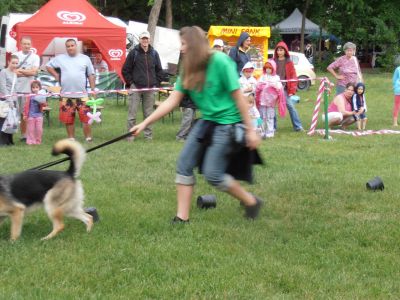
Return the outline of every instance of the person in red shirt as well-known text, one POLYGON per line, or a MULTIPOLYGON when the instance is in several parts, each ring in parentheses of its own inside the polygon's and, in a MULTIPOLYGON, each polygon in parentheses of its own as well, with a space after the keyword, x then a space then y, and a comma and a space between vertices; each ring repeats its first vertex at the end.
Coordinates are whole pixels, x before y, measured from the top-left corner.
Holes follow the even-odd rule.
POLYGON ((293 62, 291 60, 289 53, 288 47, 285 42, 281 41, 277 45, 274 52, 274 59, 276 63, 277 67, 277 73, 281 80, 294 80, 287 82, 282 82, 284 89, 284 93, 286 100, 287 109, 288 109, 292 124, 295 131, 304 131, 300 118, 296 109, 290 97, 295 95, 297 90, 297 77, 293 62))

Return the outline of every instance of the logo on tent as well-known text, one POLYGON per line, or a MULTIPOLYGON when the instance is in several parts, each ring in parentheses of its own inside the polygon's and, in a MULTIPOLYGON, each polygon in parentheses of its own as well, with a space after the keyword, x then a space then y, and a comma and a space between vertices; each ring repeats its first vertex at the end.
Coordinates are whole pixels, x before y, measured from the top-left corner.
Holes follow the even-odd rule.
POLYGON ((32 47, 31 49, 30 47, 30 52, 32 52, 32 54, 37 54, 37 49, 32 47))
POLYGON ((11 30, 9 33, 10 36, 15 39, 17 35, 16 32, 17 31, 11 30))
POLYGON ((123 51, 120 49, 110 49, 108 52, 108 53, 111 58, 111 60, 121 60, 122 54, 123 56, 123 51))
POLYGON ((60 11, 57 13, 57 17, 63 21, 63 24, 76 24, 80 25, 86 20, 86 16, 83 14, 79 12, 60 11))

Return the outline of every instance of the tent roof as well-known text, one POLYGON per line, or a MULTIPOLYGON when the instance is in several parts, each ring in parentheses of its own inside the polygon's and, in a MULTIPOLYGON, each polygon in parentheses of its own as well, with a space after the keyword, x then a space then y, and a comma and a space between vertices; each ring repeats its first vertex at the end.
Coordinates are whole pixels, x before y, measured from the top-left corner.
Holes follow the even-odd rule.
POLYGON ((32 31, 35 28, 47 28, 47 33, 56 32, 60 32, 60 27, 64 33, 67 28, 69 28, 71 32, 79 33, 80 31, 84 31, 91 28, 96 29, 106 28, 109 29, 121 30, 121 27, 116 25, 109 21, 102 15, 86 0, 51 0, 42 7, 30 18, 21 24, 21 23, 16 26, 32 27, 32 31))
MULTIPOLYGON (((275 25, 275 27, 279 29, 281 35, 282 34, 300 34, 301 32, 302 16, 303 16, 299 9, 295 8, 295 9, 291 14, 291 15, 282 21, 275 25)), ((320 28, 319 25, 318 25, 306 18, 305 21, 305 28, 304 33, 309 34, 313 32, 319 32, 320 28)))
POLYGON ((108 20, 102 15, 86 0, 50 0, 31 17, 22 23, 17 23, 13 29, 16 33, 17 37, 17 44, 22 36, 31 36, 34 51, 40 56, 52 40, 56 37, 65 37, 92 40, 103 55, 111 70, 115 70, 120 76, 122 66, 125 59, 126 45, 126 28, 114 24, 108 20))

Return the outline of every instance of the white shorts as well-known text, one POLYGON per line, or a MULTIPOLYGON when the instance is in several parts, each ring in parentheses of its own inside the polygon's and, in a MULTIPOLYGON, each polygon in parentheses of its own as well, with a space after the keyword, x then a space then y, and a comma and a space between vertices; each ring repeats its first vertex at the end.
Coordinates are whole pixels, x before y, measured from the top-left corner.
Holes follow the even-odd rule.
MULTIPOLYGON (((328 122, 329 122, 333 119, 339 119, 339 122, 342 122, 343 118, 343 117, 342 113, 338 112, 329 112, 328 115, 328 122)), ((322 120, 325 121, 325 114, 322 115, 322 120)))

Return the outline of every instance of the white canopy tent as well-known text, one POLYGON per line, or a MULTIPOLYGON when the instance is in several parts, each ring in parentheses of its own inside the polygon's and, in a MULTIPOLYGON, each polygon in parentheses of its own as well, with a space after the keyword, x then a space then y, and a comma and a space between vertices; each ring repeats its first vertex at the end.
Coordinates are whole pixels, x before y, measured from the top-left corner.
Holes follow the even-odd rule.
MULTIPOLYGON (((274 26, 275 28, 279 29, 280 34, 301 34, 302 16, 303 16, 299 9, 295 8, 295 9, 290 16, 285 19, 274 26)), ((306 18, 305 21, 305 26, 304 33, 306 34, 319 33, 321 27, 310 20, 306 18)), ((327 33, 323 29, 323 34, 327 33)))

